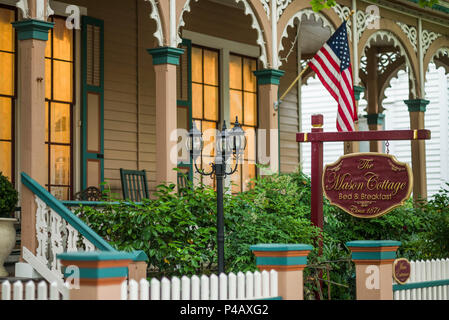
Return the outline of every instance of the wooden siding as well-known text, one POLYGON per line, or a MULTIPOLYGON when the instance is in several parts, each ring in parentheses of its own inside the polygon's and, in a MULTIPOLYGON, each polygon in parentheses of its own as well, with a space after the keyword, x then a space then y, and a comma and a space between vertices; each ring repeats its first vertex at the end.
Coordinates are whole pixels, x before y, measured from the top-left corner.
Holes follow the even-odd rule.
POLYGON ((147 170, 150 190, 155 190, 155 95, 155 76, 151 57, 145 50, 153 46, 154 40, 152 35, 155 31, 155 23, 149 18, 151 11, 151 5, 142 1, 102 0, 93 1, 81 0, 73 0, 73 4, 86 7, 89 16, 104 20, 105 28, 104 38, 105 42, 104 58, 105 68, 104 130, 105 148, 105 178, 109 183, 113 192, 121 198, 121 190, 119 169, 147 170))
POLYGON ((185 29, 188 30, 213 36, 252 45, 256 45, 257 38, 257 34, 255 30, 251 28, 252 23, 252 19, 249 15, 245 15, 243 10, 226 5, 220 5, 214 2, 207 1, 201 0, 203 1, 195 2, 191 1, 191 11, 184 14, 185 25, 185 29))
MULTIPOLYGON (((283 103, 280 105, 279 114, 280 119, 279 123, 280 127, 280 169, 282 173, 289 173, 294 172, 297 170, 299 163, 299 145, 296 141, 296 133, 299 132, 298 97, 298 87, 296 84, 284 99, 283 103)), ((297 44, 290 54, 287 61, 283 60, 281 68, 285 73, 281 80, 279 88, 279 96, 281 96, 295 79, 298 73, 297 56, 297 44)), ((285 58, 289 52, 293 44, 296 34, 296 27, 292 28, 289 28, 288 37, 283 40, 284 49, 280 54, 281 59, 285 58)))
MULTIPOLYGON (((104 54, 105 72, 105 110, 104 115, 105 177, 114 193, 121 197, 121 190, 119 169, 147 170, 150 192, 156 188, 155 129, 155 75, 151 57, 146 50, 157 45, 153 36, 155 29, 155 22, 149 18, 152 6, 142 1, 102 0, 93 1, 83 0, 72 0, 73 4, 86 7, 89 16, 104 20, 105 26, 105 50, 104 54)), ((206 1, 191 4, 191 12, 186 13, 184 17, 186 24, 184 29, 247 44, 256 45, 256 31, 251 28, 251 17, 244 15, 242 10, 206 1)), ((298 164, 298 147, 295 141, 295 135, 298 127, 297 96, 295 88, 287 97, 281 109, 281 167, 283 172, 290 172, 295 170, 298 164)), ((296 75, 296 53, 293 53, 287 64, 283 67, 287 72, 281 83, 281 90, 287 86, 296 75)))

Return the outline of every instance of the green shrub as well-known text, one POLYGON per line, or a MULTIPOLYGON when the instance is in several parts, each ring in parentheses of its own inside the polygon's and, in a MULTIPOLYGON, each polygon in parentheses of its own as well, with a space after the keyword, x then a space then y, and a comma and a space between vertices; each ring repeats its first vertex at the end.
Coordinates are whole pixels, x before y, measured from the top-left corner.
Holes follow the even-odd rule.
MULTIPOLYGON (((250 249, 251 245, 261 243, 299 243, 312 244, 315 248, 309 256, 309 267, 305 269, 305 298, 314 299, 318 278, 332 282, 324 281, 322 295, 325 300, 330 288, 332 299, 355 299, 355 271, 346 242, 356 240, 397 240, 403 242, 397 255, 411 260, 449 257, 449 190, 443 190, 422 207, 414 207, 411 201, 381 217, 373 219, 361 219, 353 217, 324 200, 323 254, 318 254, 319 230, 310 224, 310 178, 299 172, 288 174, 260 177, 252 181, 253 189, 236 195, 224 194, 225 247, 225 262, 226 272, 252 271, 256 270, 255 258, 250 249)), ((146 252, 158 276, 205 274, 216 272, 217 259, 216 250, 216 192, 209 187, 202 185, 194 188, 190 185, 179 195, 172 186, 158 186, 154 199, 146 200, 142 203, 126 203, 122 201, 117 204, 107 206, 102 210, 84 207, 79 210, 82 218, 99 234, 119 250, 142 250, 146 252)))
POLYGON ((206 188, 189 189, 183 197, 174 192, 174 185, 169 186, 159 186, 155 195, 157 199, 145 200, 141 203, 133 203, 121 201, 117 204, 109 205, 102 210, 88 207, 81 207, 78 211, 80 217, 88 223, 90 227, 117 249, 126 251, 141 250, 145 251, 149 258, 149 264, 156 268, 161 276, 192 274, 205 272, 208 266, 213 262, 214 256, 213 246, 215 239, 216 232, 214 219, 215 215, 213 209, 215 205, 213 190, 206 188))
MULTIPOLYGON (((426 220, 426 224, 425 228, 422 232, 422 240, 419 241, 422 249, 422 259, 443 259, 449 257, 449 190, 443 188, 436 194, 432 198, 429 202, 421 207, 420 210, 425 216, 426 220)), ((446 184, 448 188, 449 184, 446 184)))
POLYGON ((18 194, 14 187, 7 177, 0 172, 0 218, 9 218, 13 217, 14 210, 16 205, 18 201, 18 194))
POLYGON ((255 258, 249 248, 252 245, 260 243, 301 243, 313 245, 318 236, 318 229, 311 224, 309 207, 305 203, 309 202, 308 180, 304 177, 299 185, 297 181, 301 176, 285 175, 274 175, 253 180, 254 188, 248 191, 229 197, 225 207, 226 241, 226 266, 229 271, 237 272, 252 271, 256 270, 255 258))
MULTIPOLYGON (((174 185, 158 187, 153 199, 146 200, 142 203, 129 203, 121 201, 117 204, 109 205, 101 209, 82 207, 77 212, 95 231, 117 249, 127 251, 144 250, 150 258, 149 264, 156 268, 159 276, 206 274, 216 271, 217 260, 216 249, 216 192, 209 187, 202 185, 196 188, 188 187, 179 195, 174 190, 174 185)), ((254 189, 234 196, 228 193, 224 195, 225 221, 225 260, 226 272, 256 270, 255 259, 249 247, 258 243, 311 243, 317 234, 317 229, 311 226, 308 207, 300 205, 309 195, 301 196, 306 188, 304 183, 300 189, 292 177, 286 175, 269 177, 256 180, 254 189)))

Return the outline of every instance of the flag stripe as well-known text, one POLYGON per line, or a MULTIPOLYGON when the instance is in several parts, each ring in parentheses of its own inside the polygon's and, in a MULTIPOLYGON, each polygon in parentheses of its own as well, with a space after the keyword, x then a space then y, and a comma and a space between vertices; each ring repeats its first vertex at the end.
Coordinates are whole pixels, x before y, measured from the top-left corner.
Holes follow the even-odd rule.
POLYGON ((320 63, 321 59, 319 56, 316 56, 313 61, 311 65, 315 67, 314 70, 317 74, 322 82, 327 84, 330 88, 330 92, 334 99, 338 100, 339 87, 339 83, 338 81, 332 73, 328 70, 326 65, 320 63))
POLYGON ((338 108, 336 125, 338 131, 355 131, 355 121, 357 121, 356 107, 354 95, 352 69, 350 59, 350 53, 347 35, 346 21, 338 29, 317 53, 309 63, 309 65, 316 73, 323 84, 333 97, 338 103, 338 108))

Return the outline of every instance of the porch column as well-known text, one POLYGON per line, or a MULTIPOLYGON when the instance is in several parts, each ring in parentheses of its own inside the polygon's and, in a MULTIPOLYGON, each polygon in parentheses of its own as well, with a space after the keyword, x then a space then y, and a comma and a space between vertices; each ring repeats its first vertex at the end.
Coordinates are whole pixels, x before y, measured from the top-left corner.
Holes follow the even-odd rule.
MULTIPOLYGON (((368 126, 371 132, 372 131, 382 131, 383 129, 384 124, 385 114, 379 113, 375 114, 369 114, 365 116, 367 119, 368 126)), ((383 151, 383 141, 370 141, 370 151, 373 152, 377 152, 382 153, 383 151)))
POLYGON ((351 257, 356 266, 356 300, 393 300, 393 282, 392 278, 393 270, 393 263, 396 258, 396 252, 402 242, 385 240, 386 241, 354 241, 345 243, 352 253, 351 257))
MULTIPOLYGON (((426 166, 426 157, 425 140, 419 140, 415 141, 411 141, 412 163, 413 176, 414 180, 413 187, 413 197, 415 202, 421 199, 427 199, 427 189, 426 166)), ((424 129, 425 127, 424 117, 426 108, 430 101, 422 99, 404 100, 408 108, 410 116, 410 129, 413 130, 424 129)))
MULTIPOLYGON (((18 93, 20 120, 19 126, 20 136, 19 146, 20 150, 20 169, 43 186, 46 184, 46 174, 48 170, 46 164, 45 137, 45 50, 48 37, 48 31, 53 28, 54 24, 45 21, 30 19, 14 22, 13 25, 17 32, 19 52, 19 75, 20 83, 18 93)), ((20 191, 21 217, 21 245, 27 247, 32 253, 36 253, 37 242, 36 235, 36 205, 34 195, 28 188, 22 187, 20 191)))
MULTIPOLYGON (((367 107, 368 119, 371 119, 371 126, 368 122, 370 131, 375 131, 379 130, 379 123, 373 120, 378 114, 382 112, 381 108, 379 105, 379 96, 377 71, 378 65, 377 49, 373 47, 368 50, 367 55, 367 91, 368 105, 367 107)), ((382 141, 370 141, 370 152, 382 152, 382 141)))
POLYGON ((285 72, 281 70, 268 69, 256 71, 254 73, 257 78, 258 85, 259 107, 258 113, 259 117, 259 127, 257 139, 258 143, 258 163, 265 164, 270 164, 267 174, 272 173, 278 173, 280 169, 279 156, 279 113, 277 109, 275 109, 275 104, 278 100, 278 90, 281 78, 285 72))
MULTIPOLYGON (((345 146, 344 150, 345 154, 350 154, 359 152, 360 148, 359 146, 359 142, 352 141, 354 142, 345 142, 345 146)), ((361 86, 354 86, 354 94, 356 105, 356 112, 358 115, 358 108, 359 102, 361 95, 365 90, 365 88, 361 86)), ((355 131, 359 131, 359 126, 357 121, 355 124, 355 131)))
POLYGON ((179 58, 185 50, 171 47, 160 47, 147 50, 153 56, 153 64, 155 69, 156 79, 156 151, 156 184, 171 183, 177 184, 177 173, 172 169, 177 168, 178 163, 176 147, 177 143, 177 137, 172 135, 177 131, 177 79, 176 68, 179 63, 179 58))

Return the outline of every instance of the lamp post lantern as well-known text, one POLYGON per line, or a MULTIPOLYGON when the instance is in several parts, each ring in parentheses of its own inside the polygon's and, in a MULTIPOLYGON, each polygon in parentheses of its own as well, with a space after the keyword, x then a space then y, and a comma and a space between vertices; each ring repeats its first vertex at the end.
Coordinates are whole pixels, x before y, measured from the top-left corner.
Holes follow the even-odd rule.
POLYGON ((190 156, 194 164, 196 171, 203 176, 210 176, 215 175, 217 191, 217 236, 218 258, 218 274, 224 273, 224 221, 223 198, 223 181, 225 177, 234 174, 237 170, 239 163, 243 158, 246 145, 246 140, 245 133, 236 116, 236 120, 232 129, 227 129, 226 122, 223 122, 223 127, 216 140, 216 152, 215 163, 211 163, 211 170, 208 172, 202 169, 198 168, 196 161, 202 154, 204 144, 201 132, 196 127, 195 122, 189 133, 189 138, 187 143, 187 147, 190 152, 190 156), (232 155, 235 162, 235 167, 228 170, 226 166, 232 155))

